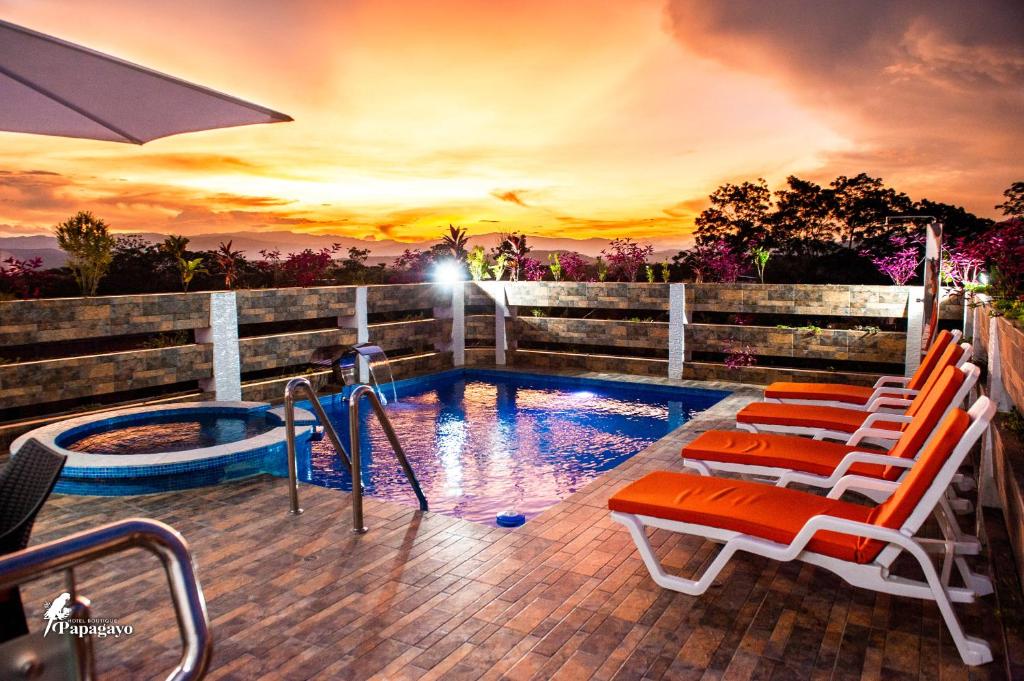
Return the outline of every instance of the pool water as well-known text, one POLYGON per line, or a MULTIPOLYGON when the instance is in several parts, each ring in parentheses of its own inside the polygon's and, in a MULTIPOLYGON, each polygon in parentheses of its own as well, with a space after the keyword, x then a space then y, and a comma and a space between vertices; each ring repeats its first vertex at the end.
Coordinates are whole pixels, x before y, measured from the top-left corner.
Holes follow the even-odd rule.
POLYGON ((156 416, 145 414, 139 415, 144 422, 135 423, 114 421, 108 428, 93 431, 58 444, 73 451, 97 454, 120 454, 125 455, 175 452, 209 447, 235 442, 262 434, 281 425, 280 419, 263 411, 258 411, 251 413, 181 413, 156 416))
MULTIPOLYGON (((529 518, 560 501, 599 475, 628 459, 726 396, 727 392, 481 370, 461 370, 397 383, 398 401, 394 402, 389 385, 384 392, 390 403, 385 407, 420 483, 432 511, 494 525, 497 513, 513 509, 529 518)), ((365 403, 360 433, 364 494, 414 506, 417 501, 369 408, 365 403)), ((335 489, 351 490, 351 476, 328 442, 314 442, 310 470, 304 474, 308 482, 335 489)), ((348 442, 347 405, 338 397, 322 401, 343 442, 348 442)))

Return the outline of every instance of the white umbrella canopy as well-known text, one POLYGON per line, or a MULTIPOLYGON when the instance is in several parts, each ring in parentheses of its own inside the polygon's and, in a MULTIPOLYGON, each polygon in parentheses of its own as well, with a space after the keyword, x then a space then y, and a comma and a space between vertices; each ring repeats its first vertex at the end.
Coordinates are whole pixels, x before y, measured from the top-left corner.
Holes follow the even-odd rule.
POLYGON ((137 65, 108 55, 0 20, 0 130, 5 131, 90 139, 139 144, 174 134, 245 125, 292 121, 289 116, 137 65))

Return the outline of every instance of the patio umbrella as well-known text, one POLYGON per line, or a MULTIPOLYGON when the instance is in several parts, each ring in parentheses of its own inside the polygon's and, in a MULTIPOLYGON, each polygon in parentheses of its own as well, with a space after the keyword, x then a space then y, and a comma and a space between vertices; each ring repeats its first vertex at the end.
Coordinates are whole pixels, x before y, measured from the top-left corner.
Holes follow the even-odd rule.
POLYGON ((253 124, 292 121, 289 116, 92 50, 0 20, 0 130, 140 144, 174 134, 253 124))

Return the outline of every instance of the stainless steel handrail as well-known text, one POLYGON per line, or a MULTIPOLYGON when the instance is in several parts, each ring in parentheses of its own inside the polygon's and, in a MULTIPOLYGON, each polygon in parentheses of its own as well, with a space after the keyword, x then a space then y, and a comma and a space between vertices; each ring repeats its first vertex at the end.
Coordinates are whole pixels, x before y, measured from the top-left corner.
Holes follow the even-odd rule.
POLYGON ((187 681, 203 677, 211 657, 212 643, 205 601, 188 545, 180 533, 164 523, 150 519, 134 518, 113 523, 16 552, 0 558, 0 590, 40 579, 50 573, 69 570, 84 563, 135 548, 146 549, 160 558, 166 573, 183 645, 182 659, 168 677, 167 681, 187 681))
POLYGON ((360 399, 365 396, 369 399, 375 414, 419 502, 420 511, 428 511, 428 504, 391 423, 375 390, 370 385, 362 384, 354 388, 348 397, 349 403, 350 458, 353 502, 353 532, 362 533, 368 531, 363 524, 361 475, 360 471, 359 412, 360 399))
POLYGON ((369 398, 375 414, 419 502, 419 510, 428 511, 428 504, 416 477, 380 400, 373 388, 365 384, 356 386, 348 396, 348 408, 350 440, 347 452, 323 409, 311 384, 307 379, 299 377, 290 380, 285 387, 285 413, 290 500, 290 513, 294 515, 301 514, 303 510, 299 507, 294 414, 296 393, 300 391, 304 392, 330 441, 351 471, 352 487, 353 533, 364 533, 368 529, 363 525, 362 484, 360 469, 359 416, 360 399, 365 396, 369 398))
POLYGON ((301 377, 291 379, 286 385, 284 399, 288 471, 289 475, 290 513, 294 515, 302 514, 302 510, 299 506, 298 490, 294 416, 296 393, 303 392, 310 403, 313 410, 330 441, 347 466, 351 467, 351 461, 336 432, 321 405, 314 389, 308 379, 301 377))

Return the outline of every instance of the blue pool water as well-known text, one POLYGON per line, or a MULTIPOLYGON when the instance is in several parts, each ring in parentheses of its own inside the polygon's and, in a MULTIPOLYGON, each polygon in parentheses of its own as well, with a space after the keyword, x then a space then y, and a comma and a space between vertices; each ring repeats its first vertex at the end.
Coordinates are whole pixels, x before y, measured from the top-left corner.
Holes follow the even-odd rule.
MULTIPOLYGON (((389 385, 385 390, 388 413, 433 511, 494 525, 496 513, 512 508, 530 518, 576 491, 602 472, 615 467, 729 394, 722 391, 677 388, 485 370, 462 370, 397 383, 398 401, 394 402, 389 385)), ((400 503, 417 503, 381 429, 369 417, 369 405, 364 405, 361 438, 364 493, 400 503)), ((351 476, 327 441, 313 443, 311 468, 303 474, 308 482, 331 488, 351 490, 351 476)), ((345 443, 348 439, 347 410, 340 398, 325 398, 323 407, 345 443)))

